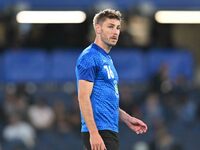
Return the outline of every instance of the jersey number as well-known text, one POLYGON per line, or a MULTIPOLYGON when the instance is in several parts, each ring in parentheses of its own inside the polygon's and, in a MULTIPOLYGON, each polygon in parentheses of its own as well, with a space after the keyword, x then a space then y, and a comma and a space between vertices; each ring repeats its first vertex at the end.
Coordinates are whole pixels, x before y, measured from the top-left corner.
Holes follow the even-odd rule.
POLYGON ((105 65, 104 67, 106 70, 108 77, 108 79, 111 79, 112 78, 113 80, 114 76, 114 75, 110 67, 111 66, 105 65))

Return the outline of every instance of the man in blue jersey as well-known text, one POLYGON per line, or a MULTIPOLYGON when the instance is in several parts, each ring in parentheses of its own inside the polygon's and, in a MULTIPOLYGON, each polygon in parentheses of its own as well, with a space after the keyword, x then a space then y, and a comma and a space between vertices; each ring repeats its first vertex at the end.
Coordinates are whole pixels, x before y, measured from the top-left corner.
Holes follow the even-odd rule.
POLYGON ((81 112, 81 121, 82 125, 81 130, 83 137, 83 141, 85 146, 87 150, 119 150, 118 130, 118 126, 119 118, 132 130, 138 134, 146 133, 147 129, 147 125, 142 121, 136 118, 131 116, 121 109, 119 107, 119 103, 118 82, 119 78, 110 56, 109 57, 109 53, 112 47, 116 45, 120 33, 121 23, 121 13, 118 11, 110 9, 106 9, 96 14, 93 20, 93 24, 96 35, 94 43, 93 43, 82 52, 77 61, 76 69, 76 73, 78 89, 78 94, 79 104, 81 112))

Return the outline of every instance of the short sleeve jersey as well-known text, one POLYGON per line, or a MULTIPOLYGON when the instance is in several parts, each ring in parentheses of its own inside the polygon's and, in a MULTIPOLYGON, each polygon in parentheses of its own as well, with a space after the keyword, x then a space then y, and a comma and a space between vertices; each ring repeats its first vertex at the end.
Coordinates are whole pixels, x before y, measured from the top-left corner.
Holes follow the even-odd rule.
MULTIPOLYGON (((118 80, 119 80, 117 72, 115 68, 112 60, 109 54, 104 51, 104 50, 94 43, 93 43, 82 52, 77 61, 76 67, 76 71, 77 83, 79 79, 80 80, 85 80, 94 83, 92 92, 90 97, 93 110, 94 118, 95 122, 97 126, 98 130, 110 130, 116 132, 118 132, 119 113, 119 101, 118 84, 118 80)), ((84 120, 83 116, 81 114, 81 131, 84 132, 88 132, 88 129, 84 120)))

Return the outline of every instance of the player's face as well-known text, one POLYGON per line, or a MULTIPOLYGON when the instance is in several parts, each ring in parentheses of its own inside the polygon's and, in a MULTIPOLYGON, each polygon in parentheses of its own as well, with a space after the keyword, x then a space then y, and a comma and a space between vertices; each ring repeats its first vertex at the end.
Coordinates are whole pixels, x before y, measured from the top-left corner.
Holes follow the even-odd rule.
POLYGON ((118 40, 118 39, 120 32, 121 26, 121 22, 119 20, 115 19, 106 19, 100 26, 101 30, 100 35, 102 42, 103 42, 109 46, 115 46, 118 40))

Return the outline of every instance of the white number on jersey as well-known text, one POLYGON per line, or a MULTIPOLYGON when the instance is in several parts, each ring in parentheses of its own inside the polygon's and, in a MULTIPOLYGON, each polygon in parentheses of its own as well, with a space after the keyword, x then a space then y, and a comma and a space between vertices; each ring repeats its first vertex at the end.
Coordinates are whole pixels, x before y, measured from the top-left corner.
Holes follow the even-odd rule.
POLYGON ((112 78, 113 80, 114 76, 114 75, 110 67, 111 66, 105 65, 104 66, 104 67, 106 70, 108 77, 108 79, 111 79, 112 78))

